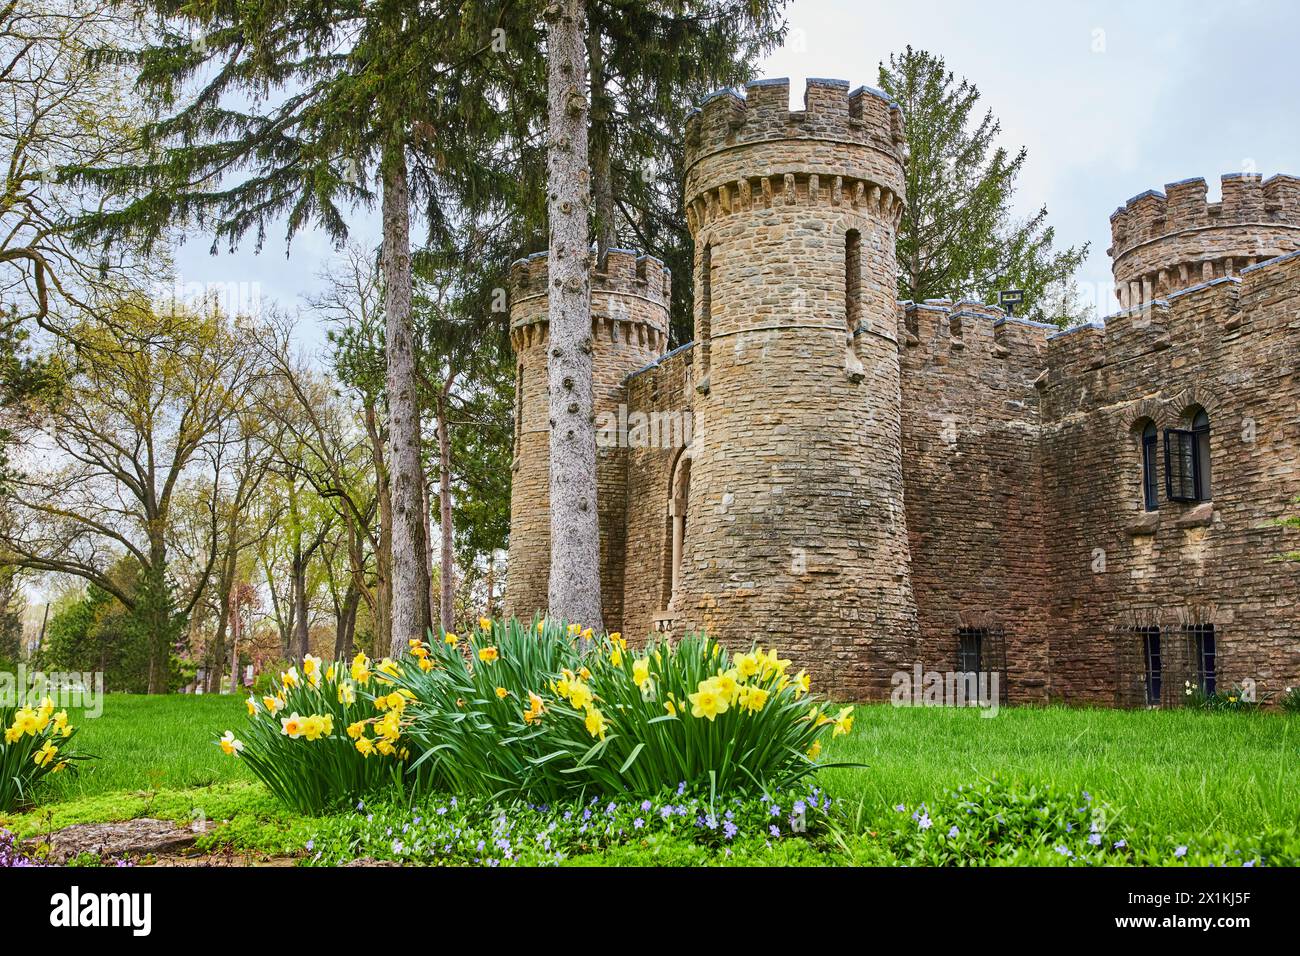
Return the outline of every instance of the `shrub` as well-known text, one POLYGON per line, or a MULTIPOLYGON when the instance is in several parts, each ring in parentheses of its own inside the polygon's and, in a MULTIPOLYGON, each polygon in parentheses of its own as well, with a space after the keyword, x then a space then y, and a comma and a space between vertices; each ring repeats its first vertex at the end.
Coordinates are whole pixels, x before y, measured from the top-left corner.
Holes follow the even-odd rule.
POLYGON ((807 674, 790 675, 776 651, 756 648, 735 657, 707 636, 689 635, 676 642, 655 640, 637 655, 617 633, 598 639, 573 627, 537 619, 532 625, 484 620, 468 640, 446 633, 431 647, 418 645, 412 658, 401 661, 397 681, 414 696, 412 734, 433 770, 433 777, 461 794, 520 794, 539 801, 589 792, 649 795, 680 784, 694 794, 756 793, 784 788, 817 769, 822 736, 847 732, 852 727, 851 707, 832 714, 810 696, 807 674))
POLYGON ((0 726, 4 727, 3 741, 0 745, 0 812, 7 812, 18 806, 32 803, 39 786, 48 776, 68 769, 84 757, 69 747, 76 732, 68 722, 66 711, 55 711, 53 702, 47 697, 34 706, 28 705, 0 708, 0 726))
POLYGON ((247 699, 248 721, 242 740, 229 730, 217 742, 226 753, 245 761, 250 771, 284 802, 302 813, 318 813, 348 805, 360 798, 388 788, 402 788, 410 752, 403 713, 409 698, 391 683, 398 667, 387 658, 376 664, 360 653, 350 664, 335 662, 328 665, 309 654, 302 662, 302 671, 291 665, 260 699, 254 694, 247 699))
POLYGON ((1232 712, 1255 711, 1259 709, 1259 703, 1252 695, 1247 693, 1242 687, 1235 685, 1228 691, 1216 691, 1208 694, 1191 681, 1186 681, 1184 695, 1187 706, 1197 709, 1211 711, 1228 711, 1232 712))
POLYGON ((1287 687, 1279 699, 1279 705, 1285 712, 1293 714, 1300 714, 1300 687, 1287 687))

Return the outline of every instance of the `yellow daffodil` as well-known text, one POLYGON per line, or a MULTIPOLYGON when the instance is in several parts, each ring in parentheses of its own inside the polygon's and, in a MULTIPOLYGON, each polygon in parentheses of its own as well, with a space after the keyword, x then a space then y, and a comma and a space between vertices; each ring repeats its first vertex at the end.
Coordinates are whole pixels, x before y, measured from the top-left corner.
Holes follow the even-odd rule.
POLYGON ((795 693, 797 698, 802 696, 810 691, 810 677, 806 671, 800 670, 795 679, 795 693))
POLYGON ((376 742, 375 747, 379 753, 385 756, 391 756, 397 751, 394 746, 388 739, 382 739, 376 742))
POLYGON ((745 680, 750 678, 758 674, 761 668, 757 655, 752 652, 741 656, 734 659, 735 669, 740 679, 745 680))
POLYGON ((836 716, 834 720, 835 728, 834 726, 833 736, 838 736, 847 734, 852 730, 853 722, 853 717, 851 716, 853 709, 852 705, 841 709, 836 716))
POLYGON ((538 634, 543 633, 545 628, 545 623, 544 619, 538 619, 536 626, 536 630, 538 634))
POLYGON ((376 724, 376 730, 379 735, 389 740, 396 740, 400 735, 401 728, 399 712, 391 711, 376 724))
POLYGON ((300 682, 300 678, 296 667, 291 666, 288 671, 282 673, 280 677, 281 684, 286 687, 294 687, 298 686, 300 682))
POLYGON ((362 685, 367 684, 371 676, 370 662, 364 653, 358 653, 351 664, 350 673, 351 678, 357 683, 362 685))
POLYGON ((421 657, 418 662, 418 665, 422 672, 426 672, 431 671, 435 666, 434 662, 427 657, 421 657))
POLYGON ((448 632, 443 636, 443 642, 449 646, 454 647, 458 645, 458 637, 454 633, 448 632))
POLYGON ((714 679, 713 683, 719 693, 725 697, 728 704, 735 703, 740 691, 740 686, 736 678, 735 670, 721 673, 714 679))
POLYGON ((367 725, 365 721, 357 721, 350 724, 346 731, 348 736, 353 739, 358 739, 364 736, 367 725))
POLYGON ((744 687, 739 696, 740 705, 747 711, 754 713, 761 711, 769 696, 769 691, 760 687, 744 687))
MULTIPOLYGON (((376 669, 381 674, 387 675, 389 677, 397 676, 400 672, 398 665, 389 658, 383 658, 376 669)), ((376 678, 385 684, 392 684, 391 680, 384 678, 376 678)))
POLYGON ((220 745, 224 754, 229 755, 236 755, 244 750, 244 744, 234 736, 233 731, 228 730, 220 740, 220 745))
POLYGON ((589 687, 582 680, 575 680, 569 684, 568 691, 569 689, 568 697, 571 704, 574 708, 580 710, 586 707, 592 703, 593 697, 589 687))
POLYGON ((523 711, 523 717, 526 724, 531 724, 539 722, 544 711, 544 704, 541 698, 536 694, 530 691, 529 694, 529 707, 523 711))
POLYGON ((669 716, 677 716, 677 710, 674 701, 669 700, 665 702, 665 710, 669 716))
POLYGON ((611 644, 617 645, 621 650, 626 651, 627 649, 627 643, 620 632, 614 632, 608 635, 608 638, 611 644))
POLYGON ((622 655, 620 650, 616 647, 611 651, 610 658, 611 664, 615 667, 621 667, 622 663, 622 655))
POLYGON ((40 750, 33 754, 33 761, 39 767, 43 768, 52 763, 57 755, 57 749, 51 742, 47 741, 40 750))
POLYGON ((582 640, 586 641, 591 640, 594 633, 592 628, 588 627, 581 631, 581 635, 582 640))
POLYGON ((53 731, 60 734, 67 736, 71 729, 68 724, 68 716, 66 710, 61 710, 53 715, 52 722, 53 731))
POLYGON ((356 696, 355 685, 348 680, 339 684, 337 690, 337 698, 339 703, 346 706, 356 703, 356 696))
POLYGON ((607 723, 604 717, 598 709, 594 707, 590 707, 586 709, 585 726, 590 735, 602 740, 606 737, 607 723))
POLYGON ((490 632, 492 628, 492 620, 488 617, 479 617, 479 628, 485 632, 490 632))
POLYGON ((273 716, 280 710, 283 705, 281 701, 278 697, 267 695, 262 698, 262 702, 267 711, 273 716))
POLYGON ((247 712, 250 717, 256 715, 258 708, 258 704, 254 695, 250 694, 246 701, 247 712))
POLYGON ((495 693, 498 699, 504 699, 509 696, 509 691, 504 687, 499 686, 495 689, 495 693))
POLYGON ((644 685, 650 678, 650 661, 646 658, 640 658, 633 661, 633 665, 632 678, 634 683, 639 686, 644 685))
POLYGON ((567 631, 570 637, 579 635, 581 631, 581 626, 577 624, 569 624, 567 627, 567 631))
POLYGON ((295 712, 290 715, 281 719, 282 729, 281 734, 295 740, 303 734, 303 719, 295 712))
POLYGON ((579 669, 578 675, 583 681, 590 680, 591 674, 588 668, 584 666, 579 669))
POLYGON ((27 706, 16 712, 14 716, 13 727, 19 729, 20 734, 36 735, 41 729, 43 725, 41 720, 36 711, 27 706))
POLYGON ((394 692, 387 695, 387 708, 391 711, 400 712, 404 707, 407 701, 407 696, 400 692, 394 692))
POLYGON ((815 740, 807 753, 808 758, 815 761, 820 755, 822 748, 821 740, 815 740))
POLYGON ((317 715, 310 715, 302 720, 302 734, 309 741, 314 741, 319 739, 323 733, 323 720, 317 715))
POLYGON ((13 743, 20 739, 23 735, 23 731, 15 725, 5 729, 4 737, 5 743, 13 743))
POLYGON ((318 681, 322 672, 321 667, 321 659, 310 654, 306 654, 303 660, 303 674, 309 679, 315 678, 318 681))
POLYGON ((497 661, 500 655, 498 649, 494 646, 479 648, 477 656, 481 662, 490 663, 497 661))
POLYGON ((355 740, 355 746, 358 752, 367 758, 375 752, 375 743, 369 738, 365 737, 361 737, 355 740))
POLYGON ((702 681, 698 686, 697 692, 687 696, 692 705, 692 715, 697 718, 704 717, 711 721, 728 709, 729 701, 728 696, 721 692, 714 681, 702 681))

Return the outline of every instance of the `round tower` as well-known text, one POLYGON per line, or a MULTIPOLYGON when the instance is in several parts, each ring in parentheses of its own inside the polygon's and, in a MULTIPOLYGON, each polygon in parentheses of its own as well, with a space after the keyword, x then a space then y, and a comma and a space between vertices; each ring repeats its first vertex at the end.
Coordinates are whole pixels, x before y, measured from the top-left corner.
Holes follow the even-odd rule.
MULTIPOLYGON (((514 262, 511 271, 511 339, 516 358, 515 442, 512 459, 511 524, 505 605, 508 613, 526 618, 547 607, 550 558, 548 344, 548 255, 543 252, 514 262)), ((623 382, 628 374, 656 360, 667 348, 671 291, 669 272, 658 259, 612 248, 607 254, 604 267, 593 272, 591 299, 593 350, 593 409, 597 422, 618 414, 624 395, 623 382)), ((600 530, 603 613, 607 628, 618 629, 622 616, 626 449, 608 441, 597 441, 597 503, 600 530)))
POLYGON ((756 639, 777 641, 835 697, 865 698, 888 693, 890 671, 911 665, 917 627, 903 499, 895 241, 905 195, 903 116, 895 103, 878 91, 836 80, 808 80, 803 111, 790 111, 787 79, 750 82, 743 97, 729 90, 712 95, 687 121, 685 198, 695 249, 696 404, 684 558, 671 608, 676 631, 704 629, 737 647, 756 639))
POLYGON ((1132 308, 1190 286, 1236 274, 1252 264, 1300 249, 1300 178, 1278 174, 1264 181, 1258 174, 1228 174, 1221 177, 1222 195, 1220 203, 1207 203, 1207 183, 1202 177, 1165 185, 1165 192, 1150 190, 1131 199, 1111 216, 1113 243, 1110 251, 1117 298, 1122 308, 1132 308))

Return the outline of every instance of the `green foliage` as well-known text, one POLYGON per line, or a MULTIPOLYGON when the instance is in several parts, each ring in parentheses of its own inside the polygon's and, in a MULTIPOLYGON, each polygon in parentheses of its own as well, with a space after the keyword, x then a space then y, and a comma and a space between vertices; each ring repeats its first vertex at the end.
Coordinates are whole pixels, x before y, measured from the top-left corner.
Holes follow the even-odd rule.
POLYGON ((462 652, 459 638, 451 634, 400 663, 399 684, 413 695, 411 735, 438 783, 461 794, 521 795, 534 800, 553 800, 585 793, 648 795, 678 784, 690 792, 729 795, 782 788, 814 770, 821 737, 852 728, 851 707, 832 718, 808 698, 806 677, 789 678, 775 651, 732 656, 711 638, 691 635, 676 642, 652 642, 640 657, 633 654, 618 634, 598 639, 561 623, 537 620, 531 626, 514 621, 480 623, 462 652))
POLYGON ((1300 714, 1300 687, 1287 687, 1279 698, 1278 702, 1280 707, 1286 712, 1290 714, 1300 714))
POLYGON ((76 733, 65 711, 56 712, 52 701, 47 698, 40 701, 31 701, 18 706, 0 707, 0 725, 4 730, 3 740, 0 744, 0 812, 8 812, 19 806, 33 803, 48 777, 68 770, 85 757, 70 746, 76 733))
POLYGON ((995 144, 1001 129, 991 110, 979 118, 975 111, 981 94, 969 80, 955 78, 941 57, 909 46, 879 68, 879 86, 901 105, 906 121, 909 156, 906 173, 907 203, 898 235, 899 297, 919 302, 929 298, 973 297, 990 302, 999 290, 1017 288, 1025 291, 1024 316, 1045 321, 1057 320, 1060 309, 1043 298, 1052 286, 1067 282, 1087 256, 1087 245, 1054 251, 1054 229, 1046 224, 1045 206, 1025 221, 1014 221, 1012 207, 1017 180, 1028 155, 1023 148, 1014 155, 995 144))
POLYGON ((314 814, 349 805, 359 799, 388 789, 401 790, 410 753, 400 717, 406 701, 396 692, 384 670, 397 669, 385 660, 374 673, 364 655, 359 655, 350 668, 343 662, 328 665, 308 654, 301 673, 291 666, 260 700, 251 695, 246 702, 248 718, 241 740, 230 730, 216 743, 230 756, 239 759, 279 800, 302 813, 314 814))
MULTIPOLYGON (((152 630, 159 622, 150 619, 157 608, 150 600, 130 610, 97 585, 89 584, 83 594, 66 596, 51 615, 39 654, 39 665, 47 670, 103 673, 106 686, 125 693, 144 693, 148 687, 152 630)), ((179 623, 174 613, 162 617, 162 639, 173 641, 179 636, 179 623)), ((169 686, 176 687, 178 676, 169 641, 160 650, 169 662, 169 686)), ((126 591, 133 595, 143 593, 128 584, 126 591)))
POLYGON ((698 865, 738 856, 772 865, 783 859, 809 859, 813 852, 773 852, 775 847, 795 847, 807 851, 827 833, 831 801, 817 790, 715 801, 668 791, 646 798, 595 798, 552 805, 462 797, 432 796, 413 805, 389 803, 363 807, 364 812, 322 820, 308 845, 307 865, 339 865, 359 858, 419 865, 508 866, 557 865, 587 859, 606 865, 698 865))
POLYGON ((1261 703, 1237 684, 1225 691, 1217 690, 1212 693, 1207 693, 1197 684, 1187 680, 1185 684, 1184 702, 1187 706, 1195 709, 1211 711, 1253 712, 1259 709, 1261 703))

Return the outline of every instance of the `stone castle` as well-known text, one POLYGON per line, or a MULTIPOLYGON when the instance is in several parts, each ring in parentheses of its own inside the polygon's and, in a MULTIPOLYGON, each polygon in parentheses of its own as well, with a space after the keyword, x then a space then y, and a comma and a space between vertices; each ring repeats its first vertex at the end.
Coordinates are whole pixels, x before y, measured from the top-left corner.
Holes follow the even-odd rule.
MULTIPOLYGON (((689 119, 686 134, 686 213, 694 241, 694 341, 667 353, 670 276, 656 259, 615 250, 593 274, 594 397, 602 439, 597 468, 605 626, 631 637, 705 629, 734 647, 773 639, 834 698, 885 698, 897 671, 998 671, 1003 699, 1132 705, 1173 703, 1193 687, 1211 691, 1253 685, 1261 696, 1300 682, 1300 564, 1279 559, 1297 545, 1277 520, 1300 509, 1300 178, 1225 175, 1221 202, 1209 203, 1202 178, 1140 194, 1112 215, 1114 274, 1121 311, 1103 322, 1062 331, 971 301, 896 302, 896 234, 906 201, 904 116, 887 95, 834 80, 808 80, 803 110, 790 111, 787 80, 765 80, 711 96, 689 119)), ((546 606, 549 553, 546 256, 513 264, 511 321, 518 376, 507 607, 523 617, 546 606)))

